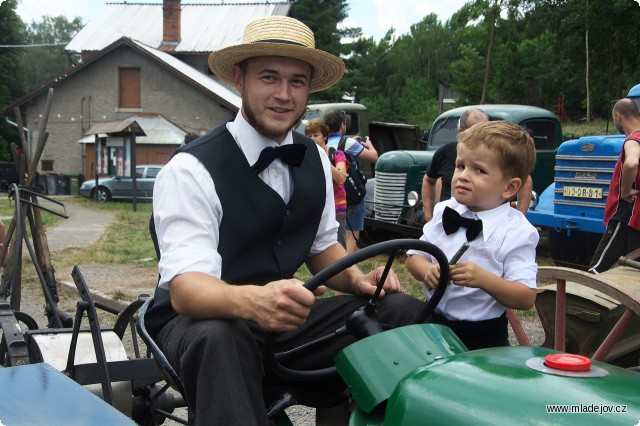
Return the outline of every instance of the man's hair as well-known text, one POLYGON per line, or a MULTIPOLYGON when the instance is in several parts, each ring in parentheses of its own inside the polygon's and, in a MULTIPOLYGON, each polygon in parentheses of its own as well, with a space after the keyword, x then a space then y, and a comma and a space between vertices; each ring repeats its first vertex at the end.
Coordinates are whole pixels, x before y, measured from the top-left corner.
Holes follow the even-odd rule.
POLYGON ((617 101, 614 106, 613 111, 618 113, 626 118, 640 118, 640 111, 637 104, 633 100, 629 98, 624 98, 617 101))
POLYGON ((480 115, 485 119, 482 121, 489 121, 488 115, 482 110, 478 108, 471 108, 464 111, 461 116, 459 120, 459 127, 460 131, 468 129, 467 122, 471 116, 480 115))
POLYGON ((497 154, 499 164, 505 177, 518 177, 524 183, 533 169, 536 161, 536 154, 534 142, 529 133, 521 126, 505 121, 490 121, 476 124, 459 135, 459 142, 472 149, 482 145, 497 154))
POLYGON ((314 118, 307 123, 305 127, 305 134, 320 132, 324 137, 328 137, 329 133, 329 127, 319 118, 314 118))
POLYGON ((332 110, 326 114, 325 118, 325 122, 329 129, 329 133, 335 133, 339 132, 341 127, 342 123, 346 123, 346 115, 344 111, 338 110, 332 110))
POLYGON ((199 137, 197 134, 190 132, 191 133, 187 133, 184 138, 184 144, 188 144, 193 141, 199 137))

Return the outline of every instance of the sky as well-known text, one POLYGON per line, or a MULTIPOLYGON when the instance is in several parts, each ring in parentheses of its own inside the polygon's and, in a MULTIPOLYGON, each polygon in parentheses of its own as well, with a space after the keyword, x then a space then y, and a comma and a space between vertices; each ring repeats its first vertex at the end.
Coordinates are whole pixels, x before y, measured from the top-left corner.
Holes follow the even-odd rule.
MULTIPOLYGON (((468 0, 349 0, 349 16, 342 24, 348 27, 361 27, 365 36, 372 37, 377 41, 385 35, 389 28, 394 27, 398 36, 409 32, 411 25, 418 22, 425 16, 434 12, 443 23, 468 0)), ((18 14, 24 22, 40 21, 43 15, 57 16, 62 14, 70 19, 80 16, 85 24, 106 2, 122 2, 118 0, 19 0, 20 4, 17 9, 18 14)), ((221 0, 183 0, 183 4, 192 3, 219 3, 221 0)), ((162 0, 135 0, 141 3, 162 3, 162 0)), ((223 0, 227 3, 242 2, 248 1, 228 0, 223 0)))

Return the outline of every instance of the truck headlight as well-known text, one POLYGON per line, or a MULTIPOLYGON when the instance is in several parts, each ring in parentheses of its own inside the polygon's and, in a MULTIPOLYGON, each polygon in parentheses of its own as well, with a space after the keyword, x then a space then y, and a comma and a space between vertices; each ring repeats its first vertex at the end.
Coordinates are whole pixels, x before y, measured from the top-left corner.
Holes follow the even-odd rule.
POLYGON ((415 191, 410 191, 407 195, 407 201, 408 205, 413 207, 414 206, 418 203, 419 199, 419 196, 417 192, 415 191))

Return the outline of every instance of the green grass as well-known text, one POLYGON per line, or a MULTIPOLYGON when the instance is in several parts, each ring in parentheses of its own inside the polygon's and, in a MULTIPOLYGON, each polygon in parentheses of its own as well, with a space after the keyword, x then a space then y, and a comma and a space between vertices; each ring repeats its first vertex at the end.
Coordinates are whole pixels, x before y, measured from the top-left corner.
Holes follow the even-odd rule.
POLYGON ((136 212, 132 211, 132 204, 127 202, 108 202, 100 203, 78 197, 74 197, 64 200, 70 203, 75 203, 97 211, 106 211, 114 214, 114 220, 105 233, 98 241, 88 248, 71 248, 53 253, 52 257, 53 263, 68 267, 76 264, 99 264, 132 265, 145 268, 156 268, 157 257, 148 230, 148 226, 152 208, 152 203, 137 203, 136 212))
POLYGON ((604 134, 614 135, 618 133, 612 120, 609 120, 607 133, 607 121, 603 119, 599 119, 597 120, 593 120, 589 122, 583 121, 562 123, 563 135, 565 139, 575 139, 583 136, 598 135, 606 135, 604 134))
MULTIPOLYGON (((108 211, 115 215, 114 220, 105 233, 98 241, 88 248, 71 248, 52 253, 52 262, 55 267, 60 269, 72 267, 77 264, 96 264, 133 265, 137 267, 155 269, 157 260, 154 248, 148 232, 148 223, 152 208, 151 203, 138 203, 136 212, 132 211, 131 203, 123 202, 110 202, 100 203, 78 197, 66 197, 63 202, 78 204, 97 211, 108 211)), ((415 297, 420 298, 424 297, 422 284, 412 277, 405 266, 406 256, 399 256, 394 263, 393 267, 402 285, 408 293, 415 297)), ((554 265, 548 253, 548 239, 543 236, 540 241, 537 260, 539 265, 554 265)), ((366 273, 377 267, 386 264, 386 256, 381 255, 358 264, 360 269, 366 273)), ((312 277, 305 265, 302 265, 296 274, 296 278, 306 281, 312 277)), ((0 212, 7 207, 0 201, 0 212)), ((333 291, 329 290, 325 296, 334 295, 333 291)))
MULTIPOLYGON (((5 227, 8 227, 12 221, 13 216, 16 210, 15 202, 7 196, 7 197, 0 198, 0 217, 5 227)), ((43 225, 46 231, 47 227, 53 226, 64 218, 51 213, 40 208, 40 214, 43 225)), ((37 203, 41 206, 59 213, 64 213, 64 209, 58 205, 45 199, 39 198, 37 203)), ((26 229, 30 230, 29 225, 26 229)))

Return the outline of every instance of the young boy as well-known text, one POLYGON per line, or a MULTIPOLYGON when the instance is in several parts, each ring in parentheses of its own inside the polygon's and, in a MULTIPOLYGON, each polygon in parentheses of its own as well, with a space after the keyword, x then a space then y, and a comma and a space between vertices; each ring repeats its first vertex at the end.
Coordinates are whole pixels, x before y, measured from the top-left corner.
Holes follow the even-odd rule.
MULTIPOLYGON (((493 121, 477 124, 459 135, 455 170, 452 182, 452 199, 437 204, 434 209, 433 219, 424 226, 422 239, 439 247, 450 260, 467 240, 471 245, 457 263, 450 267, 451 283, 433 315, 433 322, 449 326, 470 350, 488 347, 509 345, 505 307, 524 310, 531 308, 535 302, 537 265, 535 261, 538 233, 521 212, 510 207, 509 200, 514 197, 532 170, 535 163, 535 148, 531 136, 520 126, 502 121, 493 121), (458 214, 464 217, 482 220, 474 225, 466 223, 455 231, 455 218, 458 214)), ((421 251, 409 250, 407 268, 413 276, 424 283, 427 297, 431 296, 440 276, 439 266, 432 257, 421 251)))

